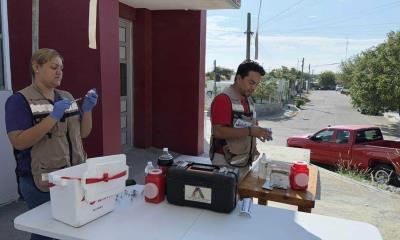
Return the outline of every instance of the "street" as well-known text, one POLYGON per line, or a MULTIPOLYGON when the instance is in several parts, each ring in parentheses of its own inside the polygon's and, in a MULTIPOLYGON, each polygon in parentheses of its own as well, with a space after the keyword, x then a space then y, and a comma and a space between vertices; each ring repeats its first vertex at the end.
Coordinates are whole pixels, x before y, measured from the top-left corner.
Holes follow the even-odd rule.
POLYGON ((349 124, 376 125, 381 128, 385 139, 395 139, 399 137, 399 129, 397 124, 390 122, 383 116, 375 116, 363 115, 353 108, 352 107, 350 97, 335 91, 313 91, 307 96, 310 100, 295 117, 276 121, 272 120, 268 120, 268 117, 259 119, 259 125, 263 127, 268 127, 272 128, 274 141, 266 143, 267 144, 286 146, 286 140, 289 136, 313 133, 329 125, 333 126, 336 125, 349 124))

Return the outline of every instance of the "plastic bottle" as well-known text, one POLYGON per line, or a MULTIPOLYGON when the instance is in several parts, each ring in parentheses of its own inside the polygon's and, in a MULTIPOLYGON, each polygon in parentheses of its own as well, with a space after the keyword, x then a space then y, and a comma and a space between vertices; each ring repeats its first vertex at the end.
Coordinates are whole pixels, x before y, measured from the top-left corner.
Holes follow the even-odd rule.
MULTIPOLYGON (((265 159, 266 165, 265 164, 266 172, 266 178, 269 182, 271 179, 272 165, 272 161, 269 157, 265 156, 266 160, 265 159)), ((265 154, 264 152, 263 156, 265 154)))
POLYGON ((263 153, 261 158, 259 159, 258 170, 258 177, 262 179, 266 179, 267 175, 267 158, 265 153, 263 153))
POLYGON ((144 171, 145 171, 145 176, 147 176, 151 170, 155 169, 155 168, 152 163, 151 161, 148 161, 144 171))
POLYGON ((168 152, 168 148, 163 148, 163 152, 161 156, 158 159, 157 163, 160 168, 161 169, 163 174, 166 175, 170 166, 173 164, 173 156, 168 152))

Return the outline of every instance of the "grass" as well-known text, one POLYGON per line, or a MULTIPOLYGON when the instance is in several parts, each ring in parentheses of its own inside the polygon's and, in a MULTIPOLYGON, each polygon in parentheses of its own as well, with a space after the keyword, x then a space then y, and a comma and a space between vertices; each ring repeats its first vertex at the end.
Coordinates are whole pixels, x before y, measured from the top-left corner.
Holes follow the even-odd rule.
POLYGON ((358 181, 361 181, 366 180, 370 182, 373 182, 370 172, 371 169, 367 168, 368 169, 359 169, 352 167, 352 161, 346 160, 340 160, 338 164, 337 165, 337 173, 349 177, 358 181))

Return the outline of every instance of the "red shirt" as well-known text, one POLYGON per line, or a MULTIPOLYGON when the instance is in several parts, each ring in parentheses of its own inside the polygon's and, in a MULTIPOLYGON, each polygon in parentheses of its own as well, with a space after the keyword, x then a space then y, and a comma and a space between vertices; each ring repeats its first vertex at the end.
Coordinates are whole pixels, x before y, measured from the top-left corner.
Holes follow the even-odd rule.
MULTIPOLYGON (((217 96, 216 96, 213 101, 211 105, 211 123, 214 125, 219 125, 230 126, 232 123, 232 104, 229 98, 226 94, 221 94, 217 96)), ((242 99, 241 97, 241 103, 247 116, 250 114, 249 105, 247 98, 243 97, 242 99)))

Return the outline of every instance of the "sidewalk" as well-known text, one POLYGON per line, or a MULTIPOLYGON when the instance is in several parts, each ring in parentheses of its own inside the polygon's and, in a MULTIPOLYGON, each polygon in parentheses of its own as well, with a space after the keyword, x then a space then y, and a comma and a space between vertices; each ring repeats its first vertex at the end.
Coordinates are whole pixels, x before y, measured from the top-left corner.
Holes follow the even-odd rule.
POLYGON ((384 115, 384 117, 388 119, 391 122, 395 123, 399 123, 400 121, 400 117, 399 113, 395 112, 385 112, 384 115))

